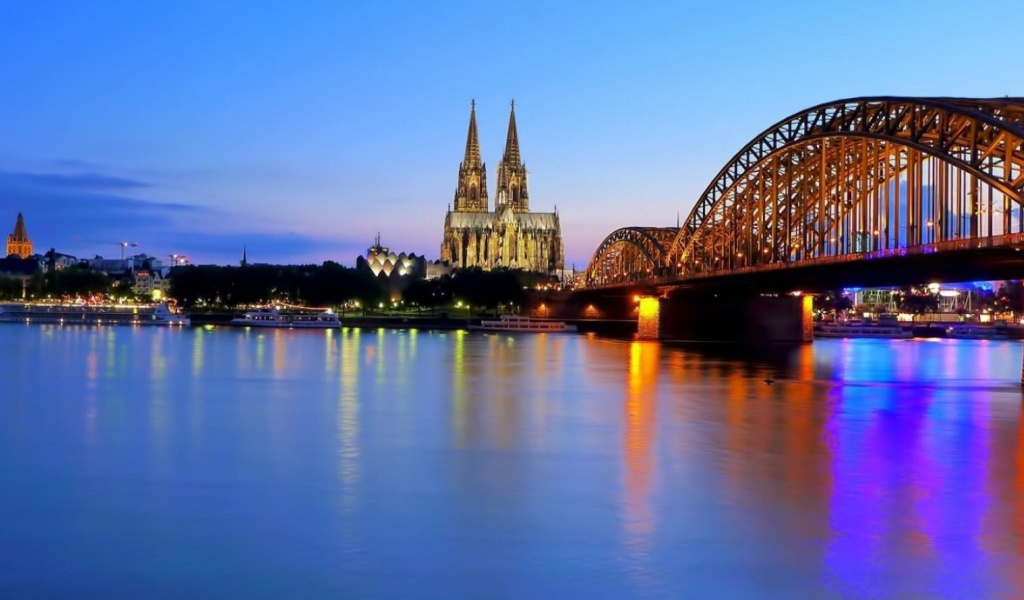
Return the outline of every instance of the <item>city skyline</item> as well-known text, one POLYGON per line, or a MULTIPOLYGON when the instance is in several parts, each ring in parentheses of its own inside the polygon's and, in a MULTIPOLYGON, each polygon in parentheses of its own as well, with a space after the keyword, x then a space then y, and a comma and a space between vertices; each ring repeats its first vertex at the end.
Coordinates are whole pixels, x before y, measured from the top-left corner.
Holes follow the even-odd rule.
MULTIPOLYGON (((71 254, 117 256, 119 241, 139 242, 138 251, 153 254, 186 253, 198 262, 237 263, 244 245, 258 262, 353 262, 379 232, 394 249, 436 258, 445 208, 450 203, 465 139, 465 115, 476 98, 483 160, 495 166, 501 155, 509 100, 515 99, 534 206, 561 213, 567 263, 582 268, 604 236, 621 225, 673 225, 678 211, 684 217, 723 164, 756 134, 786 116, 827 100, 868 95, 1022 95, 979 47, 915 54, 910 47, 932 47, 928 31, 980 26, 983 16, 957 12, 953 3, 930 4, 927 11, 869 1, 850 14, 823 11, 818 4, 790 3, 767 7, 650 5, 642 10, 621 6, 599 11, 526 2, 510 7, 370 7, 313 3, 300 10, 260 3, 241 10, 183 2, 172 11, 124 3, 71 6, 44 3, 0 6, 0 51, 17 59, 0 63, 0 129, 0 221, 7 229, 21 211, 40 253, 51 247, 71 254), (901 53, 885 41, 899 38, 901 53)), ((1010 20, 994 22, 984 26, 1010 34, 1010 20)))

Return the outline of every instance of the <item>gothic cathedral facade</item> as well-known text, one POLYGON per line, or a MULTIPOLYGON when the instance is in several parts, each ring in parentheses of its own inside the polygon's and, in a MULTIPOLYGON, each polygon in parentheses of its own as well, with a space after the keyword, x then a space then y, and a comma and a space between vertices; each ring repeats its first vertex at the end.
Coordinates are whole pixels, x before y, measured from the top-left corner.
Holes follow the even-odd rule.
POLYGON ((526 169, 521 157, 513 101, 504 153, 497 169, 497 183, 494 212, 489 211, 486 165, 482 162, 475 113, 475 102, 472 102, 464 160, 460 166, 453 210, 450 206, 445 219, 443 241, 441 245, 441 260, 457 268, 477 266, 486 269, 504 267, 551 274, 563 268, 564 254, 558 214, 530 212, 526 169))

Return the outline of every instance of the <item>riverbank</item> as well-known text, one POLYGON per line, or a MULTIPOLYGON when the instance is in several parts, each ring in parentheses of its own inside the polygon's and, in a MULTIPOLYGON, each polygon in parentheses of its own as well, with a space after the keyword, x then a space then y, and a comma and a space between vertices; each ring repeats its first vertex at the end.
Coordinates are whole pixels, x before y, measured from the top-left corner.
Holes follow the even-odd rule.
MULTIPOLYGON (((343 327, 399 329, 449 330, 465 330, 471 326, 480 324, 481 317, 470 318, 452 317, 441 315, 339 315, 343 327)), ((636 332, 636 320, 611 320, 569 319, 564 322, 577 326, 578 333, 594 333, 600 335, 616 337, 631 336, 636 332)), ((208 313, 193 312, 189 315, 192 326, 231 326, 230 322, 237 314, 224 312, 208 313)), ((489 316, 482 318, 494 318, 489 316)))

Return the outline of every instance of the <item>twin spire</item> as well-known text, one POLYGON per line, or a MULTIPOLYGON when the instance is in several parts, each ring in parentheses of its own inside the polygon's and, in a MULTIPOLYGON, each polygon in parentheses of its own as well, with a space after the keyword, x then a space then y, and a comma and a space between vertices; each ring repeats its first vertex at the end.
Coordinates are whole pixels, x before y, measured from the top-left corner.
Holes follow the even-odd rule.
POLYGON ((471 113, 464 160, 464 166, 476 166, 481 164, 481 155, 477 127, 475 109, 475 98, 471 103, 471 113))
POLYGON ((506 143, 502 161, 504 163, 512 165, 517 165, 521 163, 520 151, 519 146, 515 115, 515 102, 512 100, 506 143))
MULTIPOLYGON (((480 146, 475 109, 475 99, 471 103, 471 111, 464 159, 463 163, 466 167, 482 165, 480 146)), ((502 162, 512 165, 519 165, 521 161, 515 114, 515 104, 514 99, 511 103, 511 109, 505 147, 502 162)))
MULTIPOLYGON (((488 212, 488 205, 486 175, 486 168, 482 161, 475 109, 475 99, 471 103, 471 110, 464 159, 461 165, 454 203, 456 212, 488 212)), ((502 159, 498 166, 497 209, 506 206, 518 211, 528 211, 528 197, 526 191, 526 174, 525 167, 522 163, 515 114, 515 105, 512 101, 505 147, 502 159)))

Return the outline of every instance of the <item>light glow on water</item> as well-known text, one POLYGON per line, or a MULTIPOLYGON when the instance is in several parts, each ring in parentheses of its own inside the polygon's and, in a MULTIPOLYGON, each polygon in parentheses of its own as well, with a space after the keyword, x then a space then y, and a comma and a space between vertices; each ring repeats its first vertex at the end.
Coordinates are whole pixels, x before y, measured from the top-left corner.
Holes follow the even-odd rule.
POLYGON ((141 596, 218 597, 222 596, 463 598, 601 597, 972 598, 1024 596, 1024 455, 1019 343, 1003 341, 819 340, 812 345, 739 355, 735 349, 669 347, 652 341, 623 342, 587 336, 372 330, 281 331, 78 328, 0 326, 0 382, 0 515, 0 573, 0 597, 98 595, 129 589, 141 596))

